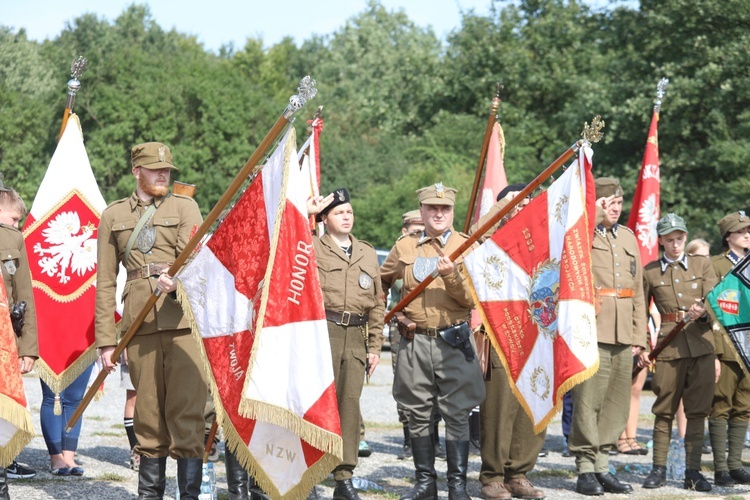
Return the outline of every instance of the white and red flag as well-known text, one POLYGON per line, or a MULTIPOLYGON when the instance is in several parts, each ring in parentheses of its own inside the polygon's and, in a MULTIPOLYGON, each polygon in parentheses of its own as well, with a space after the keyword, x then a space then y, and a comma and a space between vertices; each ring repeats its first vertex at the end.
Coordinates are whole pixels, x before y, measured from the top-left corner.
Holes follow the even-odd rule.
POLYGON ((487 154, 484 176, 482 185, 476 205, 472 222, 477 222, 479 218, 487 214, 492 206, 497 202, 496 197, 501 190, 508 186, 508 183, 504 167, 504 159, 505 141, 503 131, 499 122, 495 121, 490 138, 487 154))
POLYGON ((101 213, 106 206, 91 168, 84 145, 81 127, 77 115, 71 114, 35 198, 23 230, 33 285, 37 316, 39 358, 35 367, 41 379, 56 393, 60 392, 78 377, 95 359, 94 333, 95 290, 97 266, 97 240, 96 233, 101 213))
POLYGON ((598 367, 598 357, 593 279, 590 254, 593 229, 595 193, 591 167, 592 150, 586 146, 579 154, 578 160, 542 194, 533 200, 464 260, 476 299, 491 341, 508 373, 513 391, 533 422, 536 433, 543 430, 561 406, 564 393, 594 374, 598 367))
POLYGON ((0 352, 2 352, 0 367, 0 467, 7 467, 31 440, 34 434, 32 418, 28 409, 23 380, 19 369, 16 336, 13 329, 10 314, 10 309, 5 284, 0 273, 0 352))
POLYGON ((204 352, 218 414, 231 448, 262 489, 273 498, 304 498, 342 459, 342 444, 331 356, 322 294, 306 211, 307 190, 297 162, 294 128, 290 128, 275 153, 200 251, 179 275, 178 295, 186 311, 204 352))
POLYGON ((654 111, 653 113, 642 163, 637 182, 636 189, 627 225, 637 237, 641 259, 643 266, 659 258, 656 226, 660 216, 660 172, 658 142, 658 130, 659 111, 654 111))

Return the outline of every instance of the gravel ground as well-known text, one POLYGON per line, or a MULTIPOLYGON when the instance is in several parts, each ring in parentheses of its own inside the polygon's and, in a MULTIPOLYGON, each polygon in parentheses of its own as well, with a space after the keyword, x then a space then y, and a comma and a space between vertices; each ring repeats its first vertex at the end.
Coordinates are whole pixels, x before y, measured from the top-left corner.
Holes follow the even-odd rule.
MULTIPOLYGON (((77 457, 78 461, 85 470, 85 476, 61 478, 50 474, 48 456, 39 425, 41 390, 37 375, 29 374, 24 380, 37 435, 19 456, 18 461, 38 470, 36 477, 26 480, 10 480, 10 491, 12 499, 128 499, 137 496, 137 474, 128 468, 129 449, 122 421, 125 392, 119 388, 119 373, 109 376, 104 396, 91 404, 85 413, 77 457)), ((362 409, 367 428, 367 440, 374 452, 370 457, 361 459, 354 475, 373 481, 382 487, 383 491, 368 491, 361 494, 363 499, 396 498, 410 489, 413 482, 413 463, 395 458, 402 445, 403 437, 391 391, 392 378, 390 353, 385 351, 380 366, 364 390, 362 401, 362 409)), ((548 456, 540 459, 529 477, 536 486, 542 488, 550 499, 586 498, 574 492, 576 478, 574 459, 561 457, 563 441, 559 416, 549 427, 547 437, 548 456)), ((645 476, 623 471, 626 465, 640 464, 649 467, 652 457, 619 455, 611 460, 622 480, 632 483, 635 491, 628 497, 661 499, 750 499, 750 486, 737 486, 733 488, 715 488, 709 495, 681 489, 681 481, 669 481, 666 487, 656 490, 645 490, 639 486, 645 476)), ((653 420, 650 411, 654 395, 645 391, 641 404, 641 422, 638 438, 642 443, 648 441, 653 420)), ((480 457, 472 453, 469 466, 469 495, 481 499, 479 481, 480 457)), ((173 498, 175 490, 176 462, 169 459, 167 469, 167 492, 164 498, 173 498)), ((321 499, 332 497, 334 481, 330 477, 316 487, 314 495, 321 499)), ((220 461, 216 466, 220 498, 227 498, 224 464, 220 461)), ((445 477, 446 463, 438 460, 440 499, 448 499, 445 477)), ((703 455, 704 474, 712 481, 711 455, 703 455)), ((607 493, 602 498, 624 498, 607 493)))

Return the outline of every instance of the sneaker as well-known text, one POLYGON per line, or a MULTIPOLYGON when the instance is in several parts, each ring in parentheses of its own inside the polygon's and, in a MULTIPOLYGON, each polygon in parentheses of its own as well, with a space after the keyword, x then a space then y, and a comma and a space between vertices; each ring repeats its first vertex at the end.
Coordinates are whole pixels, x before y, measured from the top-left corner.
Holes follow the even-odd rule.
POLYGON ((35 477, 37 473, 36 471, 26 466, 20 464, 14 460, 6 469, 7 477, 13 479, 27 479, 35 477))
POLYGON ((359 442, 358 453, 358 457, 369 457, 372 453, 372 451, 366 441, 361 441, 359 442))
POLYGON ((129 465, 130 463, 130 469, 134 471, 139 471, 139 469, 141 457, 138 453, 136 453, 134 447, 131 451, 129 465))

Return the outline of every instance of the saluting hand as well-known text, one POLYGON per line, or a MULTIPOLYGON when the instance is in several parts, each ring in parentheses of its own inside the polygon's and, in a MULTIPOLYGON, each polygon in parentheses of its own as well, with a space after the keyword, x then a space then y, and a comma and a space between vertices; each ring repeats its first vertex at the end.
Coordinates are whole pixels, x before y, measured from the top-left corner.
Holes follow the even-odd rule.
POLYGON ((316 215, 332 203, 334 197, 334 193, 331 193, 325 197, 319 196, 310 197, 307 201, 307 207, 308 215, 316 215))

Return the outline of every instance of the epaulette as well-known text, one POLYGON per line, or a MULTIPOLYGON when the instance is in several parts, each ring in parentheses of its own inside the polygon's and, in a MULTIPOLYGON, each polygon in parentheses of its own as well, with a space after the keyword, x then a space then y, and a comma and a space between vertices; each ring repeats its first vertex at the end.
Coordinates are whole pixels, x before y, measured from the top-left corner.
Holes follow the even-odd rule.
POLYGON ((629 232, 634 235, 634 233, 632 229, 625 225, 619 224, 618 225, 618 230, 620 229, 624 229, 628 231, 629 232))
POLYGON ((190 196, 185 195, 172 192, 171 196, 182 199, 185 199, 194 200, 194 198, 190 196))
POLYGON ((116 200, 110 203, 107 207, 112 206, 126 202, 131 199, 129 198, 131 197, 127 197, 117 200, 116 200))
POLYGON ((367 246, 373 249, 374 251, 375 247, 372 244, 367 241, 363 240, 358 240, 358 241, 366 246, 367 246))

